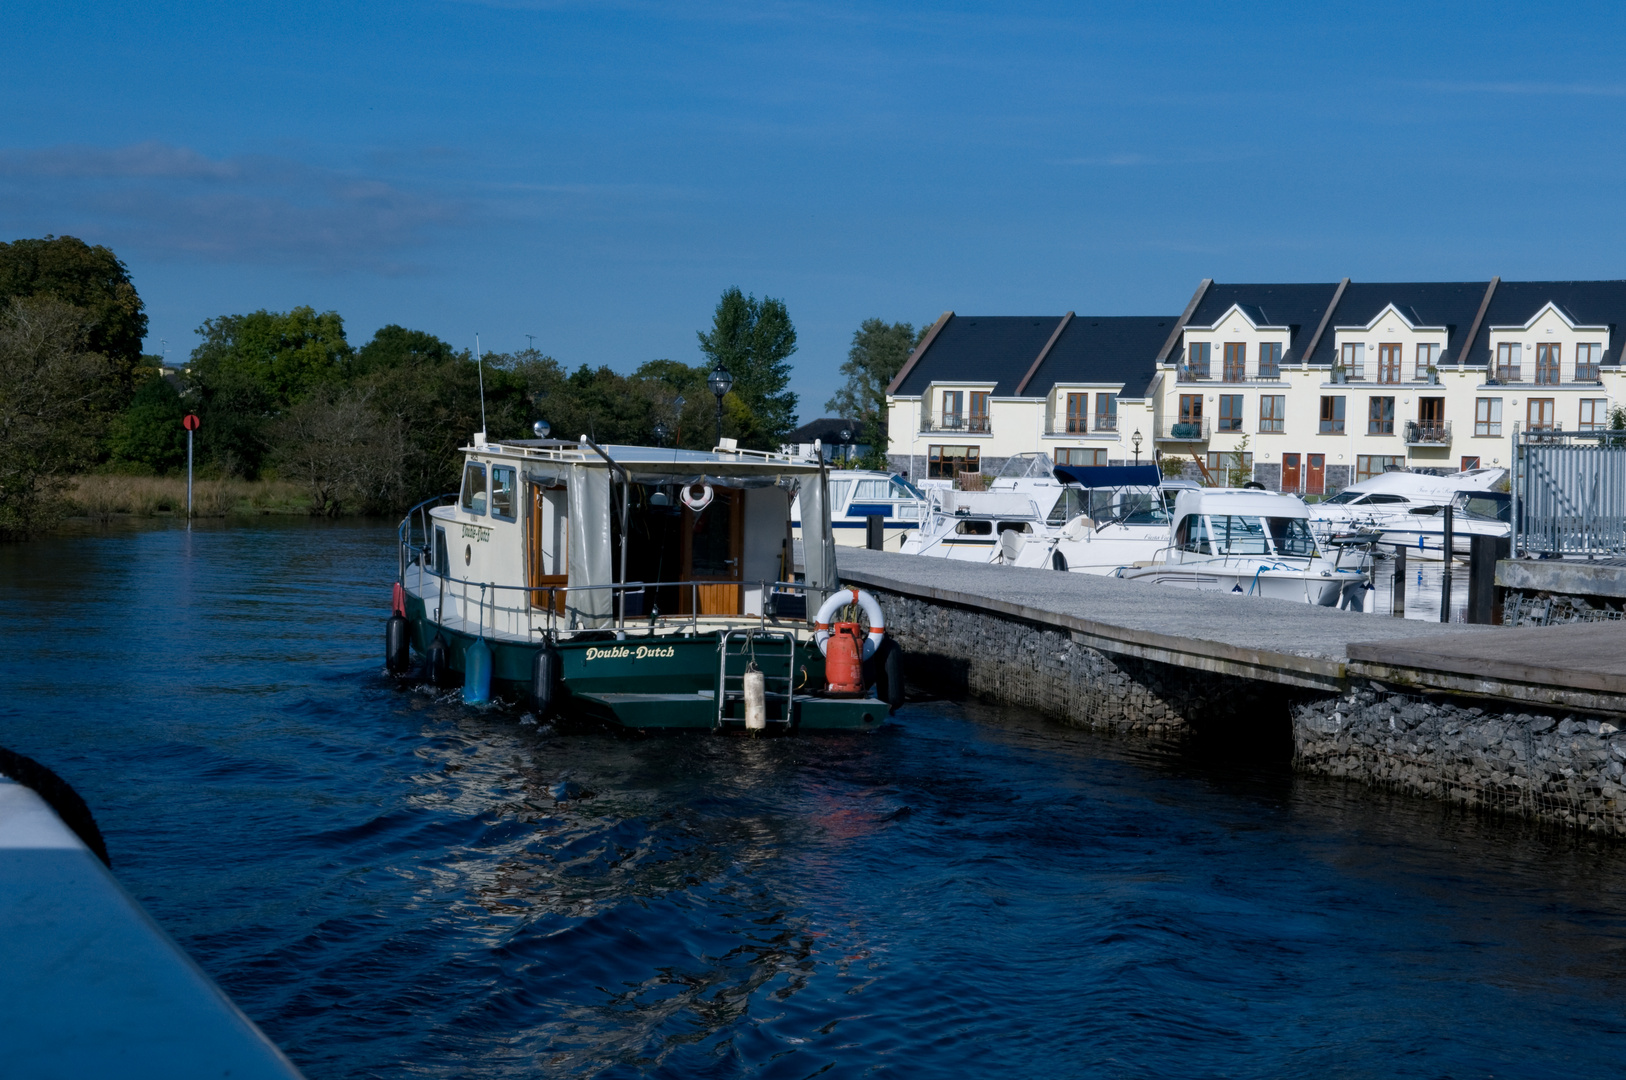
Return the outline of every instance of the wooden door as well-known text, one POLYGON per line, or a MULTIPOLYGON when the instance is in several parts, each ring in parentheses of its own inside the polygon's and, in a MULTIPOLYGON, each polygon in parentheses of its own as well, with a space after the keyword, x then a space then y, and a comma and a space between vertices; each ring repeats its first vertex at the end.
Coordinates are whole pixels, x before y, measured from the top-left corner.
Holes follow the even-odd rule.
POLYGON ((713 502, 698 514, 685 507, 683 518, 683 580, 703 583, 697 589, 683 588, 680 600, 680 613, 691 615, 697 594, 701 615, 736 615, 741 613, 743 602, 742 574, 744 537, 744 492, 736 489, 715 489, 713 502))
POLYGON ((1325 490, 1325 454, 1307 454, 1304 494, 1323 494, 1325 490))
POLYGON ((554 610, 563 615, 566 605, 565 587, 568 583, 568 532, 565 508, 565 488, 527 483, 528 490, 526 530, 528 583, 532 589, 530 603, 533 608, 546 608, 548 604, 548 587, 554 588, 554 610))
POLYGON ((1281 490, 1285 492, 1299 492, 1301 480, 1300 471, 1300 453, 1284 453, 1282 460, 1282 473, 1281 490))
POLYGON ((1382 383, 1401 383, 1401 358, 1402 346, 1397 343, 1392 344, 1384 343, 1378 346, 1379 376, 1378 381, 1382 383))

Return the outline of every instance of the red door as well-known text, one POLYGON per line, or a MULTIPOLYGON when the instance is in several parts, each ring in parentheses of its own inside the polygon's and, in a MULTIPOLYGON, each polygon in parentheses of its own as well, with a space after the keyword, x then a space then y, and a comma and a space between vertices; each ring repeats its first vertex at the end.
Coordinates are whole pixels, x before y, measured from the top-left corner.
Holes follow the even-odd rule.
POLYGON ((1324 473, 1325 469, 1325 454, 1308 454, 1304 491, 1305 494, 1323 494, 1325 489, 1324 473))
POLYGON ((1294 453, 1284 453, 1282 459, 1282 472, 1281 491, 1296 493, 1300 488, 1300 454, 1294 453))

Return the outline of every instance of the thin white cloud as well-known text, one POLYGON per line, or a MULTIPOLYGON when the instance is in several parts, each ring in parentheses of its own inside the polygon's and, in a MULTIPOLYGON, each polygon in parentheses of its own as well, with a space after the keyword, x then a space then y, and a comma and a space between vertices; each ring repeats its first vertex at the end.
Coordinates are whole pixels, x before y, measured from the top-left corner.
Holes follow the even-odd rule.
POLYGON ((191 149, 156 141, 118 147, 68 146, 0 150, 0 225, 13 233, 72 233, 151 253, 236 263, 293 263, 330 271, 361 269, 387 273, 412 273, 411 250, 429 242, 436 230, 466 221, 470 210, 460 202, 405 190, 377 177, 326 168, 276 156, 209 157, 191 149))
POLYGON ((1429 81, 1412 84, 1422 88, 1444 93, 1533 96, 1626 97, 1626 85, 1614 84, 1547 83, 1510 81, 1496 82, 1443 81, 1429 81))

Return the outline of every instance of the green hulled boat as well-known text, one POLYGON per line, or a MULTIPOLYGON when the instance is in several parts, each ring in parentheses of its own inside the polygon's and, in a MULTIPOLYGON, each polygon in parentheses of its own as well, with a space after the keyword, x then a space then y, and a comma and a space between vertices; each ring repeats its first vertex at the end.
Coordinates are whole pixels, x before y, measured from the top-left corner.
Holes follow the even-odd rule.
POLYGON ((427 674, 443 684, 464 683, 466 700, 481 701, 494 692, 528 697, 541 714, 596 720, 632 728, 820 728, 871 729, 880 726, 902 693, 897 649, 877 632, 878 649, 865 659, 863 692, 830 693, 813 616, 838 590, 823 463, 725 447, 709 452, 538 439, 490 442, 479 435, 465 453, 462 490, 415 507, 401 523, 398 585, 386 650, 390 669, 404 675, 416 652, 427 674), (792 541, 791 505, 800 500, 803 539, 792 541))

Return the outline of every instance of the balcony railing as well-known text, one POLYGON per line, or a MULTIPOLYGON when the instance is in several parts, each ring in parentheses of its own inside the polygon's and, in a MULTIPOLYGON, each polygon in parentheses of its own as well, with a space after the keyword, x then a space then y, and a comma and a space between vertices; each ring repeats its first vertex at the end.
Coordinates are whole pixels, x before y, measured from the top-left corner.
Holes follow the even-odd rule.
POLYGON ((1184 363, 1179 366, 1177 381, 1183 383, 1206 381, 1211 377, 1207 365, 1195 365, 1184 363))
POLYGON ((1166 419, 1161 422, 1157 432, 1156 439, 1161 442, 1207 442, 1211 434, 1211 421, 1208 417, 1190 420, 1166 419))
POLYGON ((951 414, 945 414, 940 416, 928 416, 923 419, 919 430, 923 433, 936 432, 946 432, 981 435, 991 434, 991 425, 988 416, 970 416, 951 414))
POLYGON ((1077 418, 1055 418, 1049 421, 1046 427, 1045 434, 1053 436, 1083 436, 1089 434, 1109 434, 1117 431, 1117 421, 1115 416, 1107 417, 1092 415, 1087 422, 1077 418))
POLYGON ((1436 446, 1449 445, 1452 439, 1451 421, 1428 421, 1412 420, 1406 422, 1404 428, 1404 442, 1409 446, 1436 446))

